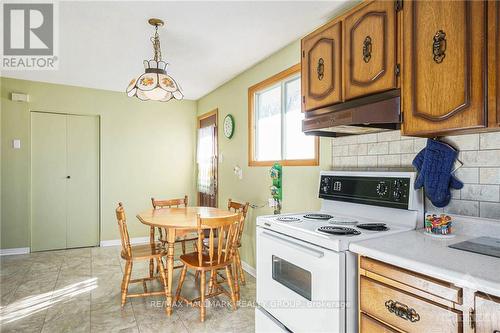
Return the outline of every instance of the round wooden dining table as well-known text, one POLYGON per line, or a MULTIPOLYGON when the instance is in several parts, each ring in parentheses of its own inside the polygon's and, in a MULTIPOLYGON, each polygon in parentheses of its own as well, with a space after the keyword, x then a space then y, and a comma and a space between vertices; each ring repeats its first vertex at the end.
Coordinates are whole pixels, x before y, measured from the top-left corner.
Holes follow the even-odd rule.
MULTIPOLYGON (((199 214, 201 218, 215 218, 230 217, 238 215, 238 213, 223 209, 208 207, 185 207, 181 208, 169 208, 151 209, 136 215, 140 222, 151 227, 163 228, 166 232, 167 240, 167 303, 166 313, 171 316, 173 299, 172 292, 172 286, 174 263, 174 246, 177 237, 182 236, 190 232, 197 230, 197 217, 199 214)), ((153 232, 152 237, 154 237, 154 228, 152 228, 153 232)))

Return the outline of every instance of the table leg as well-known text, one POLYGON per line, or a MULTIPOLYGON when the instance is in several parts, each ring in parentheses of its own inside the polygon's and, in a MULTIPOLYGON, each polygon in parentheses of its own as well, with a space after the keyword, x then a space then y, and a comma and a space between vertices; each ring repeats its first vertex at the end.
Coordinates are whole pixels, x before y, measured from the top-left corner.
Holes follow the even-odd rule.
POLYGON ((176 235, 175 234, 175 229, 169 228, 167 231, 167 302, 166 312, 169 317, 172 313, 172 304, 173 300, 172 295, 172 283, 173 279, 174 259, 174 248, 176 235))

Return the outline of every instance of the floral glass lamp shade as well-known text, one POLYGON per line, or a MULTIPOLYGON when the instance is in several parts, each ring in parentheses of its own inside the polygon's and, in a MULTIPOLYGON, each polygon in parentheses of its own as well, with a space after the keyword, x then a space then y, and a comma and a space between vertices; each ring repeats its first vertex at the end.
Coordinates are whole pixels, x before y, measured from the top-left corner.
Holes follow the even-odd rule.
POLYGON ((154 55, 154 59, 150 60, 144 60, 145 73, 140 76, 136 79, 132 79, 127 88, 126 92, 129 97, 136 97, 142 100, 153 100, 165 102, 173 98, 180 100, 184 97, 179 86, 173 78, 167 74, 166 68, 168 64, 161 60, 161 55, 160 42, 158 32, 158 27, 163 26, 163 21, 156 19, 150 19, 148 22, 155 27, 155 33, 151 40, 153 44, 154 55))

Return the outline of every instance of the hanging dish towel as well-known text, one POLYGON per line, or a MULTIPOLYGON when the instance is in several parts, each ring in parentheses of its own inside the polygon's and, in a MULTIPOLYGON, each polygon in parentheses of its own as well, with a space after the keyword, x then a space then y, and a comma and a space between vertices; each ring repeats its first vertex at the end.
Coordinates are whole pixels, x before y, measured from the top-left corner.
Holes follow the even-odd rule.
POLYGON ((456 189, 460 189, 464 186, 462 182, 452 175, 452 169, 458 153, 454 148, 447 144, 436 140, 428 139, 426 147, 421 151, 417 155, 413 161, 413 166, 418 170, 418 175, 414 185, 415 189, 424 187, 426 195, 431 201, 434 206, 439 207, 443 207, 447 205, 451 199, 450 187, 456 189))

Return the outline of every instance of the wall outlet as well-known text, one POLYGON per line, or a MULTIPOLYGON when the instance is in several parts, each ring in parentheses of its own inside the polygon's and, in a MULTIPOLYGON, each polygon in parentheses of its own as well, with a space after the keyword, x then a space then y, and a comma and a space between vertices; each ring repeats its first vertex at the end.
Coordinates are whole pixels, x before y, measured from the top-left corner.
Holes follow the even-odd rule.
POLYGON ((243 176, 243 172, 241 167, 239 165, 235 165, 233 169, 234 174, 238 177, 239 180, 242 180, 243 176))

